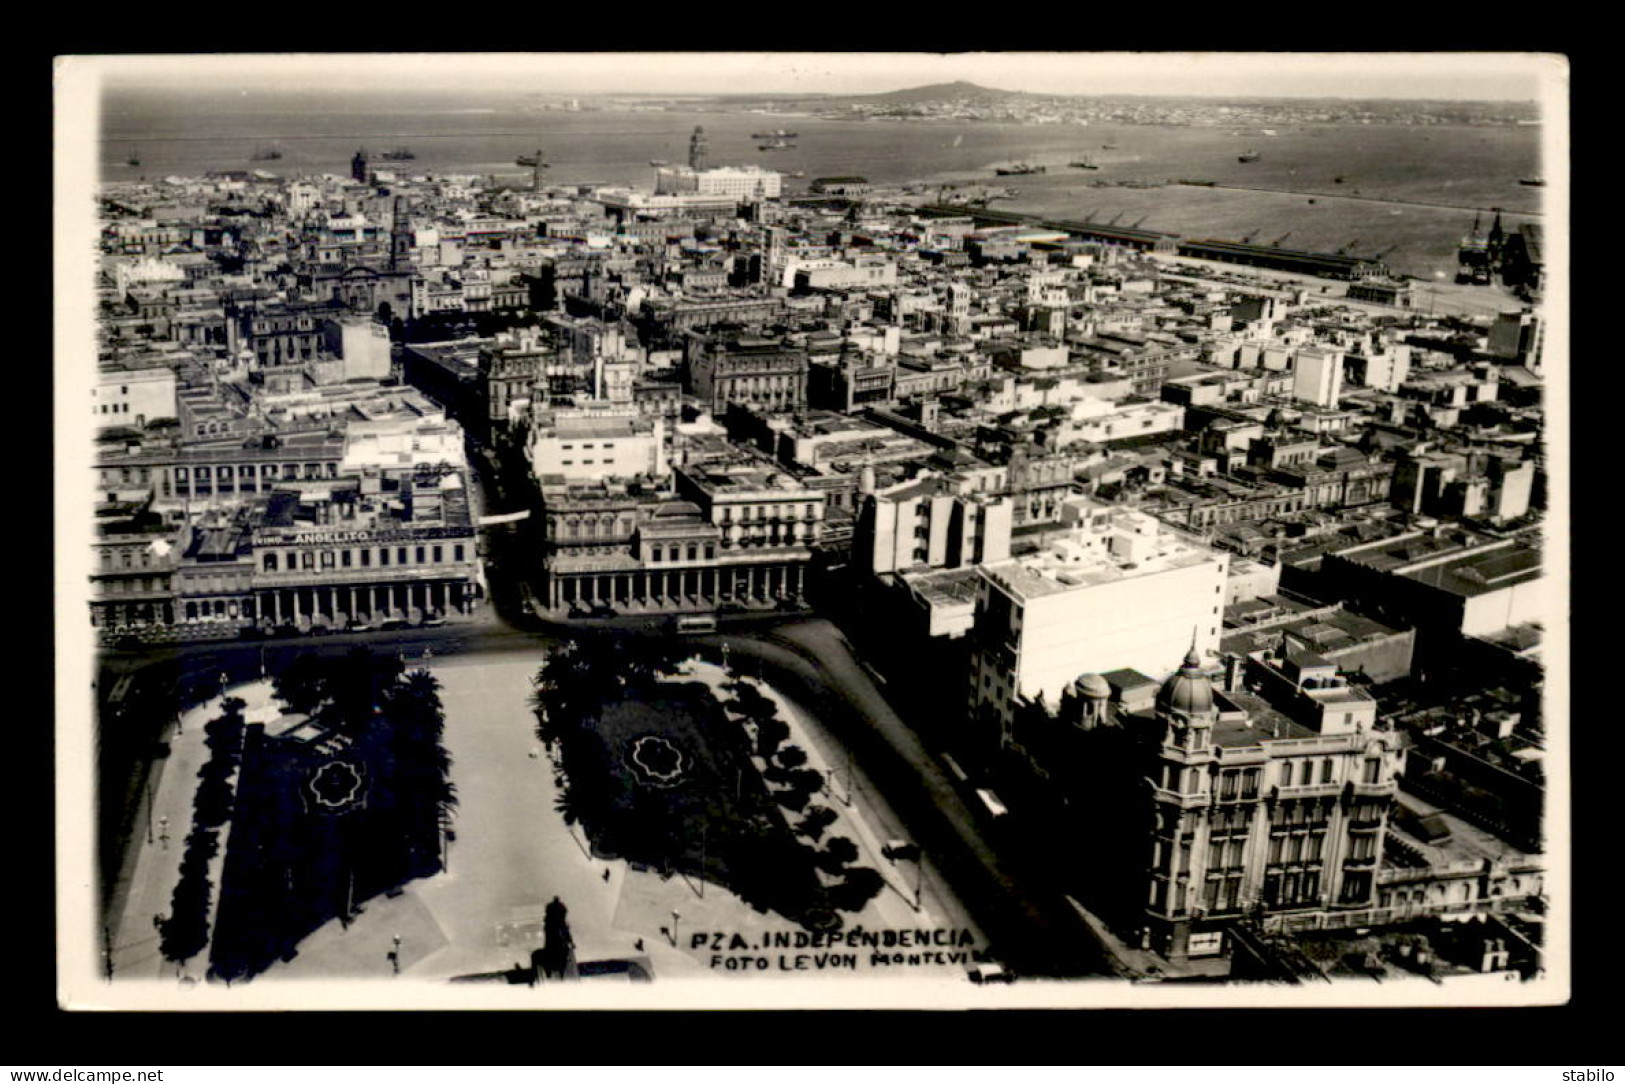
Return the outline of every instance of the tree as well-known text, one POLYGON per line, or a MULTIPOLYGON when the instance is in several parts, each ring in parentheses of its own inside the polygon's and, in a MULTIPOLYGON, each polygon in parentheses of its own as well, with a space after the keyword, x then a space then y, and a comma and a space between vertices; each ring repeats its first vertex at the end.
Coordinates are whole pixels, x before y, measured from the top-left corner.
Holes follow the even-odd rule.
POLYGON ((796 824, 795 831, 816 843, 826 829, 836 821, 836 815, 829 807, 814 805, 808 808, 803 818, 796 824))
POLYGON ((308 714, 313 712, 326 698, 326 668, 319 657, 306 653, 301 653, 286 666, 273 679, 276 696, 284 701, 291 711, 308 714))
POLYGON ((772 758, 780 743, 792 736, 788 725, 774 715, 757 720, 757 753, 764 758, 772 758))
POLYGON ((805 766, 809 760, 805 751, 796 745, 787 745, 778 750, 776 757, 779 765, 786 769, 793 769, 805 766))
POLYGON ((800 768, 787 771, 787 782, 793 791, 809 797, 814 793, 822 789, 824 785, 824 776, 815 769, 800 768))
POLYGON ((828 894, 831 903, 840 910, 859 912, 883 890, 884 880, 875 870, 865 867, 856 867, 847 870, 843 881, 829 889, 828 894))
POLYGON ((842 867, 849 865, 859 857, 859 851, 855 844, 848 838, 841 836, 832 836, 824 846, 823 852, 829 856, 831 861, 842 867))

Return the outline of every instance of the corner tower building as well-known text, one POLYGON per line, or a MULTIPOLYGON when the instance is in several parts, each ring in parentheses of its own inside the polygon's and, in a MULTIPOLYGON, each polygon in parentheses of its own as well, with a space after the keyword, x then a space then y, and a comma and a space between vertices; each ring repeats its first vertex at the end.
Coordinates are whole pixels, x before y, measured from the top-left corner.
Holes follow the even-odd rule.
POLYGON ((1295 722, 1249 693, 1215 688, 1193 649, 1156 695, 1154 713, 1161 740, 1149 779, 1154 822, 1143 934, 1143 946, 1173 960, 1223 954, 1235 924, 1245 919, 1266 931, 1310 925, 1345 925, 1375 905, 1375 886, 1389 813, 1396 795, 1397 741, 1392 733, 1376 728, 1374 716, 1361 712, 1323 713, 1312 727, 1295 722))

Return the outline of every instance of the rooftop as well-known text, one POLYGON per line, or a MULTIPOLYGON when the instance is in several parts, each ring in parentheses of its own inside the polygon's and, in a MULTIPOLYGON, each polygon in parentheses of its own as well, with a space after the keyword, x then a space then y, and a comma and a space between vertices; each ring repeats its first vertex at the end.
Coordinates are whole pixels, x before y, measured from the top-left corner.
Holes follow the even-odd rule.
POLYGON ((1510 547, 1484 552, 1471 553, 1440 563, 1401 573, 1407 578, 1436 587, 1451 594, 1472 597, 1539 579, 1541 574, 1541 554, 1537 549, 1519 544, 1510 547))

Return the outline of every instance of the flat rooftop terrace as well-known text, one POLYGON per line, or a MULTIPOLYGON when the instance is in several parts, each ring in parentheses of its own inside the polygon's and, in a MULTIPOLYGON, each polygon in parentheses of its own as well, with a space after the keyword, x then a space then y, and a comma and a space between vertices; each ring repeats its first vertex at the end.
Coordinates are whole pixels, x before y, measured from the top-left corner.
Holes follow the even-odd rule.
POLYGON ((1177 548, 1138 562, 1121 562, 1107 558, 1075 562, 1058 560, 1041 553, 983 566, 993 579, 1019 598, 1032 599, 1199 565, 1213 558, 1212 552, 1174 543, 1177 548))

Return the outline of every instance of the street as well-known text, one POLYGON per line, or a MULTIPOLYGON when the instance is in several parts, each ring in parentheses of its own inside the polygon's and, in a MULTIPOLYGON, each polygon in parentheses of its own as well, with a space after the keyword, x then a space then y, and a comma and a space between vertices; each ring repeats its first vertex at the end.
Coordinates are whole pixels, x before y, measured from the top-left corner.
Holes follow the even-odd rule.
POLYGON ((810 619, 784 624, 771 632, 749 637, 723 637, 734 654, 760 659, 772 681, 802 697, 827 730, 851 753, 888 802, 993 943, 995 956, 1027 976, 1077 977, 1109 974, 1098 944, 1063 897, 1034 890, 987 841, 991 826, 984 815, 972 810, 926 745, 889 705, 839 631, 826 620, 810 619))

